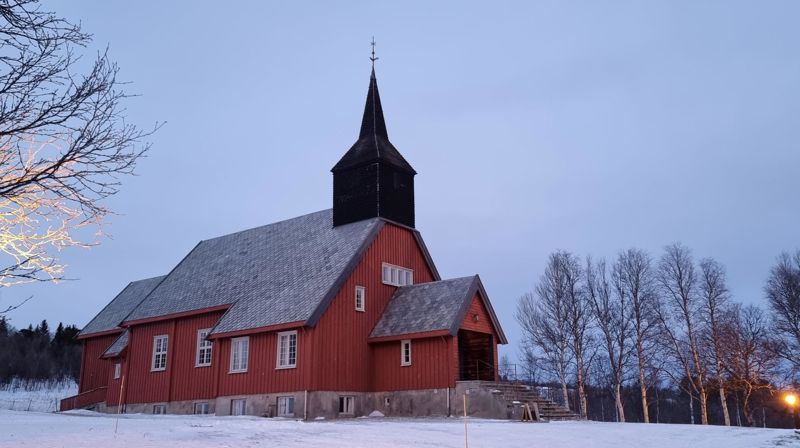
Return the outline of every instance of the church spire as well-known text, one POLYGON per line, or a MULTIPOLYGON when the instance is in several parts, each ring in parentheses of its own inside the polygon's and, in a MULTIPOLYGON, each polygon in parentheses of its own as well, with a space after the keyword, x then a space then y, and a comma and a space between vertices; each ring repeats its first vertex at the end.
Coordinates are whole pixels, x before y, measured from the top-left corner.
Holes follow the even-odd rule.
POLYGON ((382 138, 388 140, 388 135, 378 90, 374 67, 373 66, 371 74, 369 88, 360 132, 359 139, 372 137, 375 138, 382 138))
POLYGON ((373 63, 365 107, 358 139, 331 170, 334 178, 333 199, 333 225, 337 226, 370 218, 381 217, 414 228, 414 178, 416 172, 389 140, 374 69, 375 56, 373 52, 371 59, 373 63))
POLYGON ((377 162, 382 162, 393 166, 400 170, 415 174, 416 172, 389 140, 374 69, 371 73, 369 87, 359 137, 354 144, 332 169, 333 173, 344 169, 377 162))

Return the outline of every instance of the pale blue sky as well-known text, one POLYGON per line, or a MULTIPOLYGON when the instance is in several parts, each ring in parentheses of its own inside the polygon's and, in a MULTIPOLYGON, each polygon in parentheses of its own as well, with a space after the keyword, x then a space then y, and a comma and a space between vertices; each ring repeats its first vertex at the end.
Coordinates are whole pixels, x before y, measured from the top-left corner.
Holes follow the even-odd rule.
POLYGON ((5 303, 33 294, 33 300, 10 316, 17 327, 44 318, 83 325, 131 280, 167 273, 199 240, 331 207, 331 167, 356 139, 368 83, 370 37, 378 41, 378 79, 391 140, 417 170, 417 223, 444 277, 480 273, 513 345, 519 339, 513 311, 517 297, 531 289, 550 251, 560 249, 611 257, 620 249, 635 246, 657 253, 663 245, 680 239, 700 256, 714 256, 727 266, 733 293, 738 300, 761 303, 763 281, 776 254, 800 246, 800 150, 800 51, 800 2, 669 1, 593 2, 283 2, 279 3, 54 1, 46 3, 94 34, 98 49, 107 44, 136 97, 128 105, 130 119, 146 127, 157 120, 168 122, 152 139, 153 151, 110 204, 119 213, 106 228, 114 237, 93 250, 70 250, 62 255, 75 282, 5 289, 0 299, 5 303))

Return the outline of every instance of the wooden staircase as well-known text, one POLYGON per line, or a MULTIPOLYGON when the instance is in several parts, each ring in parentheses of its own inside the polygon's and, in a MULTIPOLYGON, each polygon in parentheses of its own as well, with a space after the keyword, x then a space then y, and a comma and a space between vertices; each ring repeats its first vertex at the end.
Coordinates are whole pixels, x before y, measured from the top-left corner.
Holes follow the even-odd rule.
POLYGON ((538 408, 541 418, 545 421, 580 420, 580 415, 570 410, 564 406, 541 396, 531 387, 523 384, 504 382, 475 381, 474 384, 499 396, 508 403, 515 407, 520 407, 524 404, 528 404, 533 409, 534 402, 538 408))

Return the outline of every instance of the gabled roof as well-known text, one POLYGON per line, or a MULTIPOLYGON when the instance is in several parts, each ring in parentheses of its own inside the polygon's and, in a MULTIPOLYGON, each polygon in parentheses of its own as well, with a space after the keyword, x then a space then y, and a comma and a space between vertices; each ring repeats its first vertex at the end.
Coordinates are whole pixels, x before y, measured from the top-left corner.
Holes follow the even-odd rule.
POLYGON ((367 248, 387 221, 379 217, 336 227, 332 226, 332 213, 330 209, 200 242, 167 276, 124 321, 128 323, 223 306, 229 307, 214 329, 212 335, 292 323, 300 325, 314 325, 367 248))
POLYGON ((370 83, 359 138, 332 169, 333 172, 377 162, 387 163, 401 170, 414 174, 416 172, 389 140, 377 85, 374 68, 373 68, 370 79, 370 83))
POLYGON ((129 332, 126 328, 119 336, 106 350, 101 356, 101 358, 111 358, 119 356, 122 352, 127 347, 129 338, 129 332))
POLYGON ((164 279, 164 276, 160 276, 131 282, 104 308, 84 327, 78 335, 81 338, 122 329, 118 326, 125 317, 157 286, 160 281, 164 279))
POLYGON ((370 338, 389 338, 421 333, 444 331, 448 334, 455 336, 477 291, 483 301, 498 337, 498 342, 505 344, 507 341, 489 301, 479 277, 472 276, 431 282, 401 287, 397 289, 372 332, 370 338))

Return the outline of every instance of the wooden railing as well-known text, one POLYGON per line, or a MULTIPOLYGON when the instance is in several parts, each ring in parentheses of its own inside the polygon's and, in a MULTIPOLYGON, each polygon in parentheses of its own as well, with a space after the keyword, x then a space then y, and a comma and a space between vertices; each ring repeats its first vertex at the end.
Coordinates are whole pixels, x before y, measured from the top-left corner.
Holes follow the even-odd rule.
POLYGON ((60 411, 66 411, 74 409, 78 409, 86 407, 90 405, 106 401, 107 387, 100 387, 95 389, 62 399, 60 403, 60 411))

